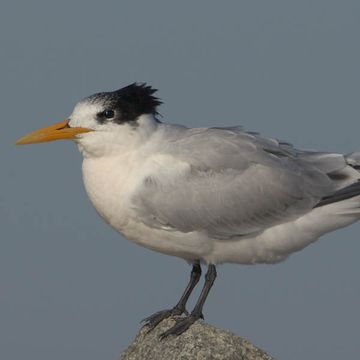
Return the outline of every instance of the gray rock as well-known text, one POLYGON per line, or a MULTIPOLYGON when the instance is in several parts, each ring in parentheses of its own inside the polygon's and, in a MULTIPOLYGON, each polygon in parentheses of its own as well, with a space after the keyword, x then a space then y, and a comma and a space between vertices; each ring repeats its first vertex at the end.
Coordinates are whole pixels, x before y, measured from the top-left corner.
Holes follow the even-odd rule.
POLYGON ((161 323, 152 331, 148 333, 146 326, 141 330, 134 341, 121 355, 120 360, 206 360, 273 360, 270 356, 263 351, 257 348, 248 341, 232 333, 207 324, 202 321, 198 321, 193 325, 186 332, 179 336, 170 336, 163 340, 159 340, 159 335, 174 325, 175 321, 172 319, 166 319, 161 323))

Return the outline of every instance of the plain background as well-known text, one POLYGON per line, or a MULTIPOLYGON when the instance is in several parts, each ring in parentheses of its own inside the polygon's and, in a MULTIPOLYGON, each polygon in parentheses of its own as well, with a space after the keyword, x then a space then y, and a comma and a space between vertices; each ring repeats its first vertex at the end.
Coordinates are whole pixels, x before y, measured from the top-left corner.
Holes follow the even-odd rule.
MULTIPOLYGON (((247 129, 290 141, 299 147, 347 153, 360 148, 360 69, 360 1, 300 0, 247 1, 57 1, 2 1, 0 16, 1 61, 0 202, 1 241, 0 262, 0 358, 5 360, 116 359, 137 333, 140 320, 154 312, 174 305, 188 280, 190 268, 183 260, 154 253, 126 241, 100 220, 87 198, 82 184, 80 156, 74 143, 64 142, 15 147, 14 141, 29 131, 64 119, 78 100, 95 92, 115 89, 136 81, 145 81, 157 88, 165 104, 160 108, 164 121, 192 126, 242 125, 247 129)), ((358 357, 360 285, 359 281, 360 223, 327 235, 318 242, 278 265, 256 266, 225 265, 218 268, 219 276, 205 307, 205 320, 247 338, 279 359, 353 359, 358 357)))

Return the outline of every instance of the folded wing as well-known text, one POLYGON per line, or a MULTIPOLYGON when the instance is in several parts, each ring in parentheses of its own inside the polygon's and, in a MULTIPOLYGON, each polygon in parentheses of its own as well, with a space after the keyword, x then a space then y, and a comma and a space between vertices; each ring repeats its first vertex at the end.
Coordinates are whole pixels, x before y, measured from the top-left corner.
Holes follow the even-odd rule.
POLYGON ((228 238, 260 232, 271 226, 291 220, 313 209, 322 199, 331 195, 341 187, 337 180, 332 179, 329 173, 338 173, 348 166, 342 155, 332 157, 319 153, 299 151, 293 148, 290 144, 244 132, 239 128, 217 128, 203 129, 165 128, 158 150, 147 161, 149 170, 144 177, 133 198, 133 206, 140 220, 150 226, 185 232, 198 231, 208 233, 211 237, 228 238))

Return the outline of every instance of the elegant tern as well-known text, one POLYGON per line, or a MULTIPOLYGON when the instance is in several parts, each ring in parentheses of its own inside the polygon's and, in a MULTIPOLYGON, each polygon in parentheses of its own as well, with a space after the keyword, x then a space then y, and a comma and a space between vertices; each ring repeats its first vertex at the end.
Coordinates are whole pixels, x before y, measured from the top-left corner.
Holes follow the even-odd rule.
POLYGON ((84 184, 90 200, 102 218, 126 238, 146 248, 185 259, 193 265, 189 283, 178 303, 171 309, 158 312, 145 319, 150 331, 166 317, 184 314, 186 303, 201 275, 201 263, 208 266, 203 289, 192 312, 178 319, 175 325, 161 335, 180 334, 202 316, 203 305, 216 277, 216 265, 225 262, 245 264, 276 263, 317 240, 323 234, 348 225, 360 219, 360 153, 343 154, 300 150, 285 142, 244 131, 241 127, 188 128, 184 126, 164 123, 159 120, 157 109, 161 102, 154 94, 156 90, 145 84, 134 83, 119 90, 94 94, 79 102, 67 120, 33 132, 18 140, 16 144, 28 144, 68 138, 76 142, 84 158, 82 166, 84 184))

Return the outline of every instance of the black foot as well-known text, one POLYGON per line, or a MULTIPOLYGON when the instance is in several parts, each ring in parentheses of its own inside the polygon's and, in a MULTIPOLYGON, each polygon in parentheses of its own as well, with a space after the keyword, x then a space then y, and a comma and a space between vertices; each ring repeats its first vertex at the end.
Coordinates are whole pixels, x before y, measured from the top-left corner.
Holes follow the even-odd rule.
POLYGON ((188 329, 193 324, 202 317, 201 315, 197 316, 198 315, 191 314, 184 318, 181 318, 177 320, 175 325, 163 333, 159 336, 160 340, 162 340, 170 335, 180 335, 188 329))
POLYGON ((167 318, 174 316, 179 316, 183 313, 185 312, 185 311, 178 308, 172 308, 174 309, 165 310, 157 312, 146 318, 141 321, 145 323, 146 324, 143 325, 149 327, 148 332, 152 331, 160 322, 167 318))

